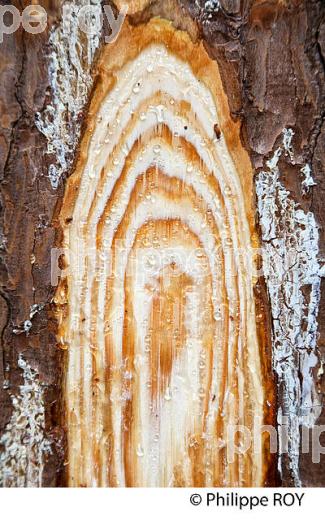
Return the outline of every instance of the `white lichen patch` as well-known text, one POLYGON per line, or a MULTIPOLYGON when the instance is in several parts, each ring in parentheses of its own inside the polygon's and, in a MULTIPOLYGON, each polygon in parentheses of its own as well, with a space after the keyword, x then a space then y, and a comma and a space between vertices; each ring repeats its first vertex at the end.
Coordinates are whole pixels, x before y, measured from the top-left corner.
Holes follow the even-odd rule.
POLYGON ((45 434, 45 413, 43 395, 43 389, 36 371, 20 356, 18 360, 18 365, 23 371, 23 383, 19 388, 19 394, 12 397, 13 413, 0 440, 0 485, 7 487, 41 487, 42 479, 44 463, 44 455, 51 452, 51 445, 45 434))
POLYGON ((303 193, 308 193, 310 188, 311 187, 316 185, 316 183, 313 178, 311 168, 309 164, 306 164, 300 171, 303 176, 302 187, 303 193))
POLYGON ((32 325, 32 320, 36 314, 40 312, 44 307, 44 306, 43 302, 39 304, 33 304, 30 308, 30 310, 29 319, 27 319, 20 325, 13 328, 13 333, 17 335, 24 333, 28 336, 33 324, 32 325))
POLYGON ((289 129, 285 128, 283 131, 283 146, 286 153, 287 154, 288 154, 291 160, 292 162, 293 160, 293 155, 292 140, 294 135, 294 131, 290 128, 289 129))
POLYGON ((81 8, 88 5, 99 6, 101 0, 80 0, 75 2, 69 1, 64 2, 62 8, 62 22, 52 30, 49 40, 51 51, 49 58, 49 73, 52 101, 47 106, 43 112, 36 115, 36 127, 46 136, 48 143, 47 153, 53 157, 53 161, 49 168, 48 174, 53 189, 57 188, 62 175, 72 164, 74 153, 80 134, 81 120, 80 116, 87 99, 92 84, 91 69, 95 52, 99 44, 100 33, 95 31, 91 34, 81 30, 78 15, 81 8))
POLYGON ((317 349, 317 317, 320 298, 320 268, 318 260, 318 230, 313 213, 309 212, 305 213, 292 198, 280 182, 278 162, 282 153, 288 153, 292 160, 291 133, 284 131, 283 146, 277 149, 271 159, 267 162, 265 171, 260 172, 256 180, 256 189, 258 201, 258 209, 263 241, 263 269, 270 299, 273 324, 273 364, 278 377, 282 405, 279 411, 279 425, 285 419, 288 430, 288 450, 292 473, 296 484, 300 485, 299 472, 299 450, 300 442, 299 425, 311 427, 320 414, 321 406, 314 383, 312 369, 318 364, 317 349))
POLYGON ((204 5, 204 9, 208 12, 216 12, 218 11, 220 7, 220 3, 219 0, 207 0, 204 5))

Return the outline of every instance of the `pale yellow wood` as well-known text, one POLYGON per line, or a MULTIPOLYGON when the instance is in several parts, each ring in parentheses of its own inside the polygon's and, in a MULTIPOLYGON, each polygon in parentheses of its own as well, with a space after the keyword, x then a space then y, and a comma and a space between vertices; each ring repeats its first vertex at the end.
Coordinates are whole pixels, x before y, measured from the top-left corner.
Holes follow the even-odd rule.
POLYGON ((67 346, 67 372, 65 389, 68 435, 68 477, 71 486, 262 486, 267 468, 264 440, 260 451, 249 448, 231 458, 229 426, 258 430, 265 418, 266 388, 262 354, 266 338, 256 320, 254 289, 256 279, 245 259, 258 244, 254 220, 251 164, 239 138, 239 125, 232 121, 216 63, 209 58, 201 43, 194 43, 185 32, 177 31, 167 21, 155 19, 135 28, 125 22, 117 41, 103 50, 98 66, 98 79, 89 110, 86 129, 75 170, 68 182, 60 218, 70 270, 58 289, 56 300, 61 314, 60 343, 67 346))

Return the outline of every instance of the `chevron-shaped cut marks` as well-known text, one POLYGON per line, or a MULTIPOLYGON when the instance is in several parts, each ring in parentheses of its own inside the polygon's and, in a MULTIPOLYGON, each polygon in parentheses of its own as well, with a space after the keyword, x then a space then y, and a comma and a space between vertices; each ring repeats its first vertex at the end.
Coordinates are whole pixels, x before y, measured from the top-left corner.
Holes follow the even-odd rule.
POLYGON ((238 125, 232 122, 216 63, 209 58, 201 44, 192 42, 186 33, 175 30, 169 22, 154 19, 142 26, 131 27, 126 21, 117 41, 103 50, 98 66, 98 78, 88 113, 87 123, 75 171, 68 181, 60 218, 69 268, 59 287, 56 299, 60 313, 60 341, 67 349, 65 396, 68 438, 67 472, 70 486, 213 486, 262 485, 267 472, 264 439, 259 450, 248 446, 243 432, 235 437, 235 449, 231 450, 231 427, 252 431, 260 426, 265 418, 264 348, 265 336, 259 329, 254 296, 254 278, 245 254, 257 246, 252 206, 252 174, 248 158, 240 143, 238 125))

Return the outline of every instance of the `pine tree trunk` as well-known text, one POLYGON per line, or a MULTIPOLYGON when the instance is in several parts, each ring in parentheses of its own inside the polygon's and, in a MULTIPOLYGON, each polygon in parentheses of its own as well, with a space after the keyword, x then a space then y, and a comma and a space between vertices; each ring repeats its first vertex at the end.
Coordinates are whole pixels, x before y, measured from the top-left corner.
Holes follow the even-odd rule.
MULTIPOLYGON (((72 2, 41 2, 48 14, 47 29, 40 34, 30 34, 21 27, 0 43, 1 155, 1 233, 0 480, 3 486, 236 486, 291 485, 320 486, 325 484, 324 456, 312 452, 324 421, 324 363, 325 305, 323 281, 324 211, 325 10, 322 1, 150 0, 129 1, 127 16, 119 13, 123 2, 106 2, 120 26, 114 26, 106 15, 101 33, 86 34, 76 22, 84 1, 72 2), (270 453, 268 435, 257 436, 262 446, 257 454, 250 448, 227 459, 228 425, 253 429, 257 417, 257 426, 286 424, 289 439, 287 453, 270 453)), ((13 2, 21 12, 28 2, 13 2)))

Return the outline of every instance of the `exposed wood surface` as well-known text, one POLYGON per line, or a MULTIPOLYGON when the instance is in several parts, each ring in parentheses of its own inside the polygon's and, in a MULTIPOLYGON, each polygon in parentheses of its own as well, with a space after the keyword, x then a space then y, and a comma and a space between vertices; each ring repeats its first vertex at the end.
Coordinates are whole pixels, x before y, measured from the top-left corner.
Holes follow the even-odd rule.
POLYGON ((257 241, 254 225, 251 165, 240 142, 238 125, 232 122, 216 64, 208 57, 201 44, 194 45, 185 33, 174 29, 170 23, 155 19, 134 29, 125 22, 116 44, 105 49, 99 63, 99 76, 88 115, 87 126, 76 170, 69 179, 60 217, 68 256, 69 273, 58 290, 58 302, 65 302, 60 341, 68 348, 66 395, 68 442, 68 472, 70 485, 168 486, 173 485, 262 485, 267 471, 264 450, 248 450, 231 461, 227 448, 230 425, 246 427, 251 431, 265 422, 266 385, 260 357, 264 351, 263 336, 258 337, 254 295, 254 251, 257 241))

